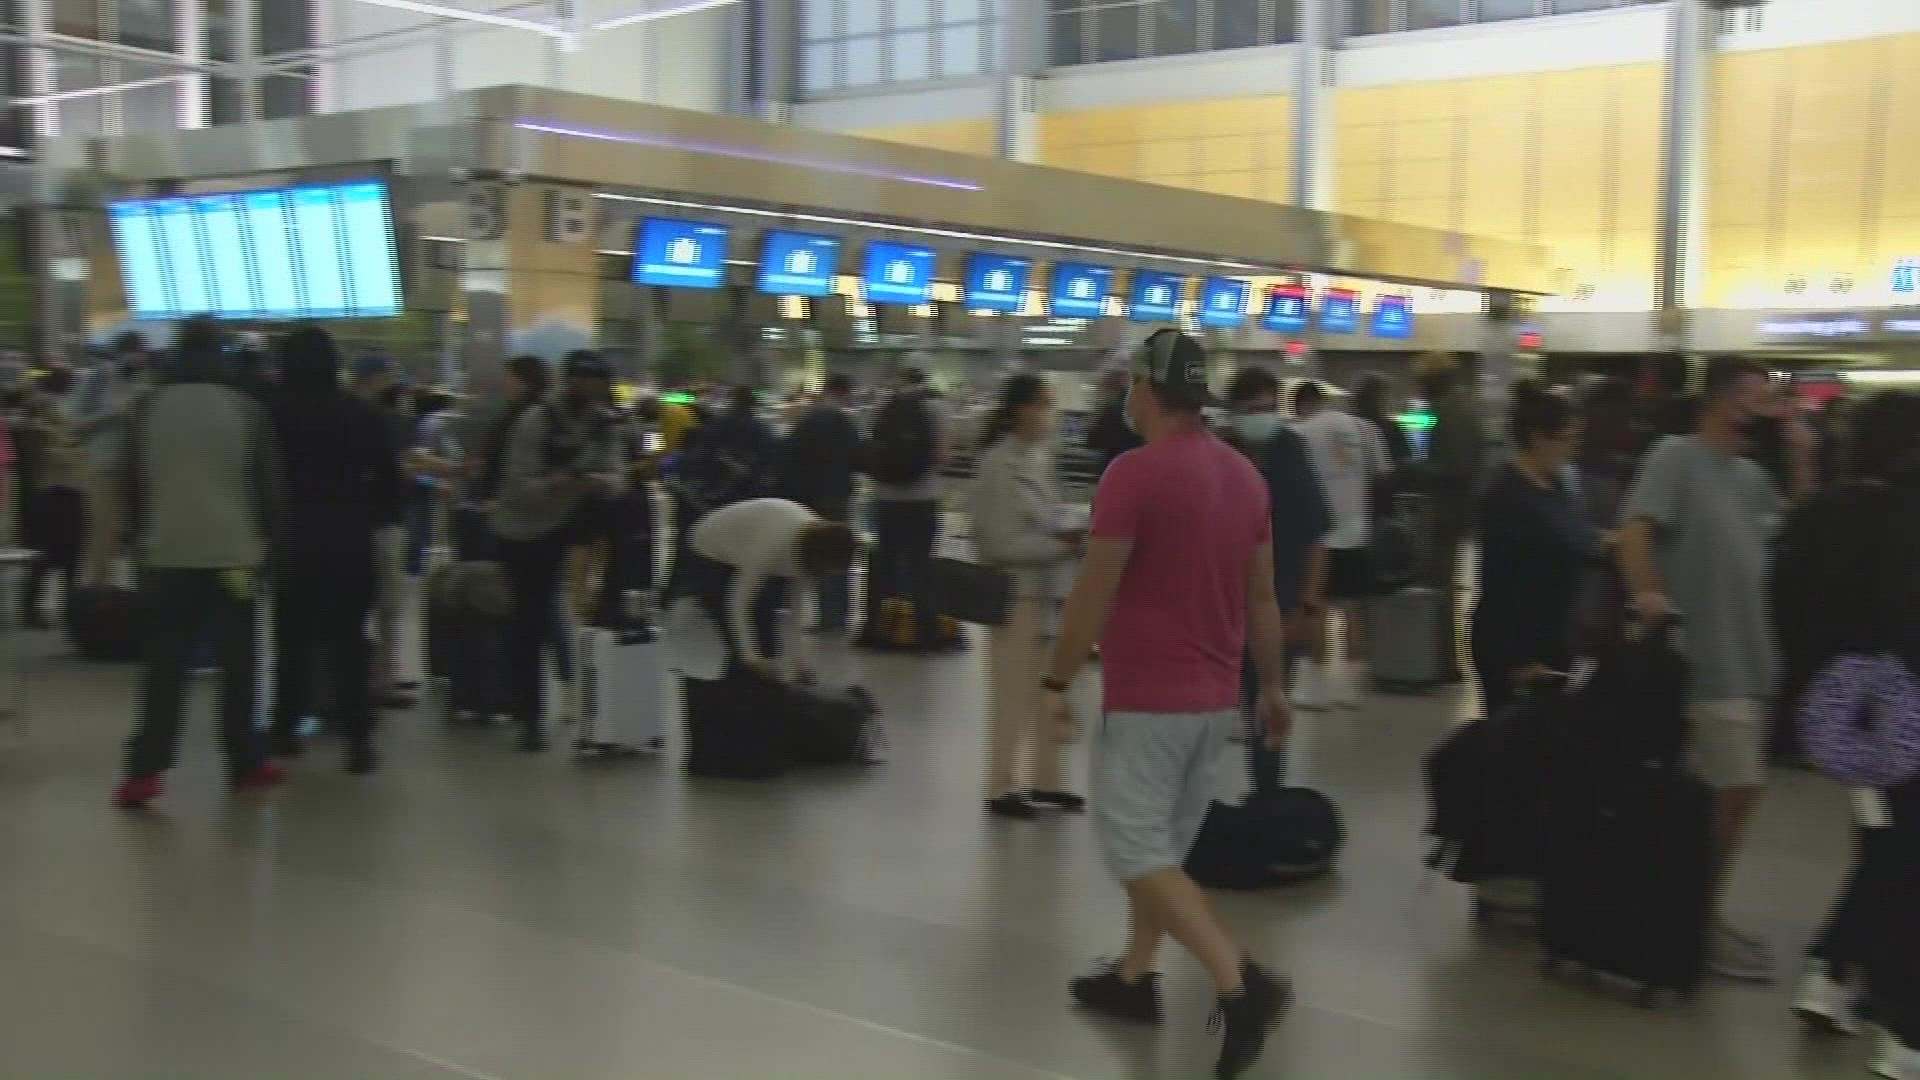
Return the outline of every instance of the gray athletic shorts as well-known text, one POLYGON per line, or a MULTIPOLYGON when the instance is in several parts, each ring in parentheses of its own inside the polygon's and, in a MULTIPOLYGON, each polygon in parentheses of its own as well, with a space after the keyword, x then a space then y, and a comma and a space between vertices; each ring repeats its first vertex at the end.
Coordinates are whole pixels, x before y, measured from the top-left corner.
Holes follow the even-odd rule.
POLYGON ((1720 699, 1692 702, 1689 706, 1688 765, 1696 777, 1715 790, 1761 787, 1766 781, 1767 755, 1771 734, 1767 704, 1754 699, 1720 699))
POLYGON ((1246 723, 1235 709, 1209 713, 1109 713, 1104 716, 1095 749, 1093 803, 1103 852, 1109 868, 1118 880, 1126 884, 1166 869, 1181 867, 1191 849, 1216 790, 1218 765, 1230 739, 1246 723))

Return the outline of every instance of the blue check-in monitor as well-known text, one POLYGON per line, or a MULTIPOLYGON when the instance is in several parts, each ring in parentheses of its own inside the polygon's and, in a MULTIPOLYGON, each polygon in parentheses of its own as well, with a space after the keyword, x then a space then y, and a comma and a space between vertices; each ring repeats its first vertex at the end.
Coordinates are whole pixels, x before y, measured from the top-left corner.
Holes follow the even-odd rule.
POLYGON ((1349 289, 1327 288, 1321 294, 1320 329, 1325 333, 1351 334, 1359 331, 1359 297, 1357 293, 1349 289))
POLYGON ((382 181, 358 181, 338 184, 120 201, 108 205, 112 234, 131 311, 139 319, 166 319, 208 314, 232 319, 280 319, 396 316, 403 307, 396 239, 387 188, 382 181))
POLYGON ((775 230, 765 234, 758 284, 760 291, 776 295, 819 297, 831 295, 838 264, 840 240, 832 236, 775 230))
POLYGON ((1262 328, 1274 332, 1288 334, 1304 332, 1309 326, 1309 306, 1310 290, 1303 285, 1275 285, 1269 289, 1265 308, 1261 320, 1262 328))
POLYGON ((976 253, 969 257, 965 281, 966 289, 965 299, 968 310, 1017 314, 1021 309, 1031 272, 1032 261, 1024 257, 976 253))
POLYGON ((1111 267, 1075 262, 1058 262, 1053 267, 1049 297, 1050 312, 1055 318, 1098 319, 1104 314, 1106 300, 1112 291, 1113 271, 1111 267))
POLYGON ((1210 277, 1203 284, 1198 320, 1202 326, 1220 329, 1236 329, 1244 324, 1251 292, 1251 283, 1242 279, 1210 277))
POLYGON ((1411 339, 1413 332, 1413 319, 1409 299, 1404 295, 1384 294, 1376 299, 1371 322, 1371 333, 1377 338, 1397 340, 1411 339))
POLYGON ((1129 316, 1132 320, 1142 322, 1171 322, 1177 319, 1187 280, 1178 274, 1147 270, 1141 270, 1134 273, 1129 316))
POLYGON ((638 226, 631 277, 637 284, 710 289, 723 285, 725 261, 728 250, 729 228, 723 224, 648 216, 638 226))
POLYGON ((867 246, 864 267, 863 283, 867 302, 900 305, 917 305, 930 303, 932 284, 937 262, 937 251, 928 246, 876 241, 867 246))

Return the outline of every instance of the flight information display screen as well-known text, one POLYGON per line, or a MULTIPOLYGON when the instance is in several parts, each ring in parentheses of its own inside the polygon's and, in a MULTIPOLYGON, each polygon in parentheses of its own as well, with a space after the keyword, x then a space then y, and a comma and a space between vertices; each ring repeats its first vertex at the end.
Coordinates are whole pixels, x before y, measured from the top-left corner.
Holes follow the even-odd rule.
POLYGON ((886 242, 870 243, 866 252, 864 282, 866 297, 869 302, 905 305, 919 305, 930 302, 932 284, 937 263, 937 253, 932 247, 886 242))
POLYGON ((640 222, 632 278, 638 284, 712 289, 723 284, 725 259, 728 251, 729 228, 722 224, 667 218, 649 217, 640 222))
POLYGON ((1376 338, 1402 340, 1411 338, 1413 333, 1413 319, 1408 298, 1400 295, 1386 294, 1376 298, 1372 319, 1371 332, 1376 338))
POLYGON ((1353 290, 1330 288, 1323 291, 1321 298, 1320 327, 1323 332, 1343 334, 1357 333, 1359 326, 1359 296, 1353 290))
POLYGON ((1059 262, 1053 268, 1049 298, 1051 315, 1059 318, 1098 319, 1104 314, 1105 303, 1112 290, 1113 271, 1111 267, 1083 263, 1059 262))
POLYGON ((840 241, 836 237, 785 231, 769 231, 765 236, 759 278, 759 291, 776 295, 823 297, 831 295, 837 270, 840 241))
POLYGON ((1251 291, 1251 283, 1240 279, 1213 277, 1206 280, 1203 286, 1199 321, 1202 326, 1221 329, 1235 329, 1241 327, 1244 323, 1251 291))
POLYGON ((1017 314, 1022 306, 1031 271, 1032 261, 1023 257, 976 253, 969 258, 966 279, 966 302, 969 310, 1017 314))
POLYGON ((1279 333, 1298 333, 1307 329, 1309 322, 1309 291, 1305 286, 1291 285, 1276 285, 1269 290, 1266 309, 1261 320, 1262 326, 1267 330, 1279 333))
POLYGON ((108 211, 129 305, 136 318, 179 318, 205 314, 234 319, 281 319, 398 316, 403 306, 396 236, 386 184, 379 181, 113 202, 108 211))
POLYGON ((1134 274, 1132 295, 1129 313, 1131 320, 1143 322, 1171 322, 1177 318, 1179 304, 1186 287, 1186 279, 1177 274, 1155 271, 1141 270, 1134 274))

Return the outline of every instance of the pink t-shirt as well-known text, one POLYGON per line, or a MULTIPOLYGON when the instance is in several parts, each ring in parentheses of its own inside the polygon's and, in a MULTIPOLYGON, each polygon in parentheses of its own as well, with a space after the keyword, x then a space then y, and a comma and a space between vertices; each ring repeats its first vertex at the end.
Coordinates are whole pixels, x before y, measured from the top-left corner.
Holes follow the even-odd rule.
POLYGON ((1101 644, 1105 707, 1110 712, 1213 712, 1237 707, 1246 632, 1248 576, 1255 550, 1272 536, 1267 485, 1246 457, 1204 431, 1166 437, 1120 456, 1105 472, 1095 496, 1091 533, 1095 538, 1132 541, 1133 546, 1117 590, 1101 644))

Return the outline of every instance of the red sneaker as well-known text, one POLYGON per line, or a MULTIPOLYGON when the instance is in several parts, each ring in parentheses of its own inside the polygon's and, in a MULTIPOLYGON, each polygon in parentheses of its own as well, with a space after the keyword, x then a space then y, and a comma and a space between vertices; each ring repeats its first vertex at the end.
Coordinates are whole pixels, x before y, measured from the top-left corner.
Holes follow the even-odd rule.
POLYGON ((157 774, 126 779, 116 787, 113 794, 113 804, 115 808, 123 810, 143 810, 150 801, 162 794, 163 788, 162 781, 157 774))
POLYGON ((287 781, 287 774, 283 768, 277 764, 269 762, 238 778, 234 783, 233 787, 236 794, 244 794, 268 791, 287 781))

